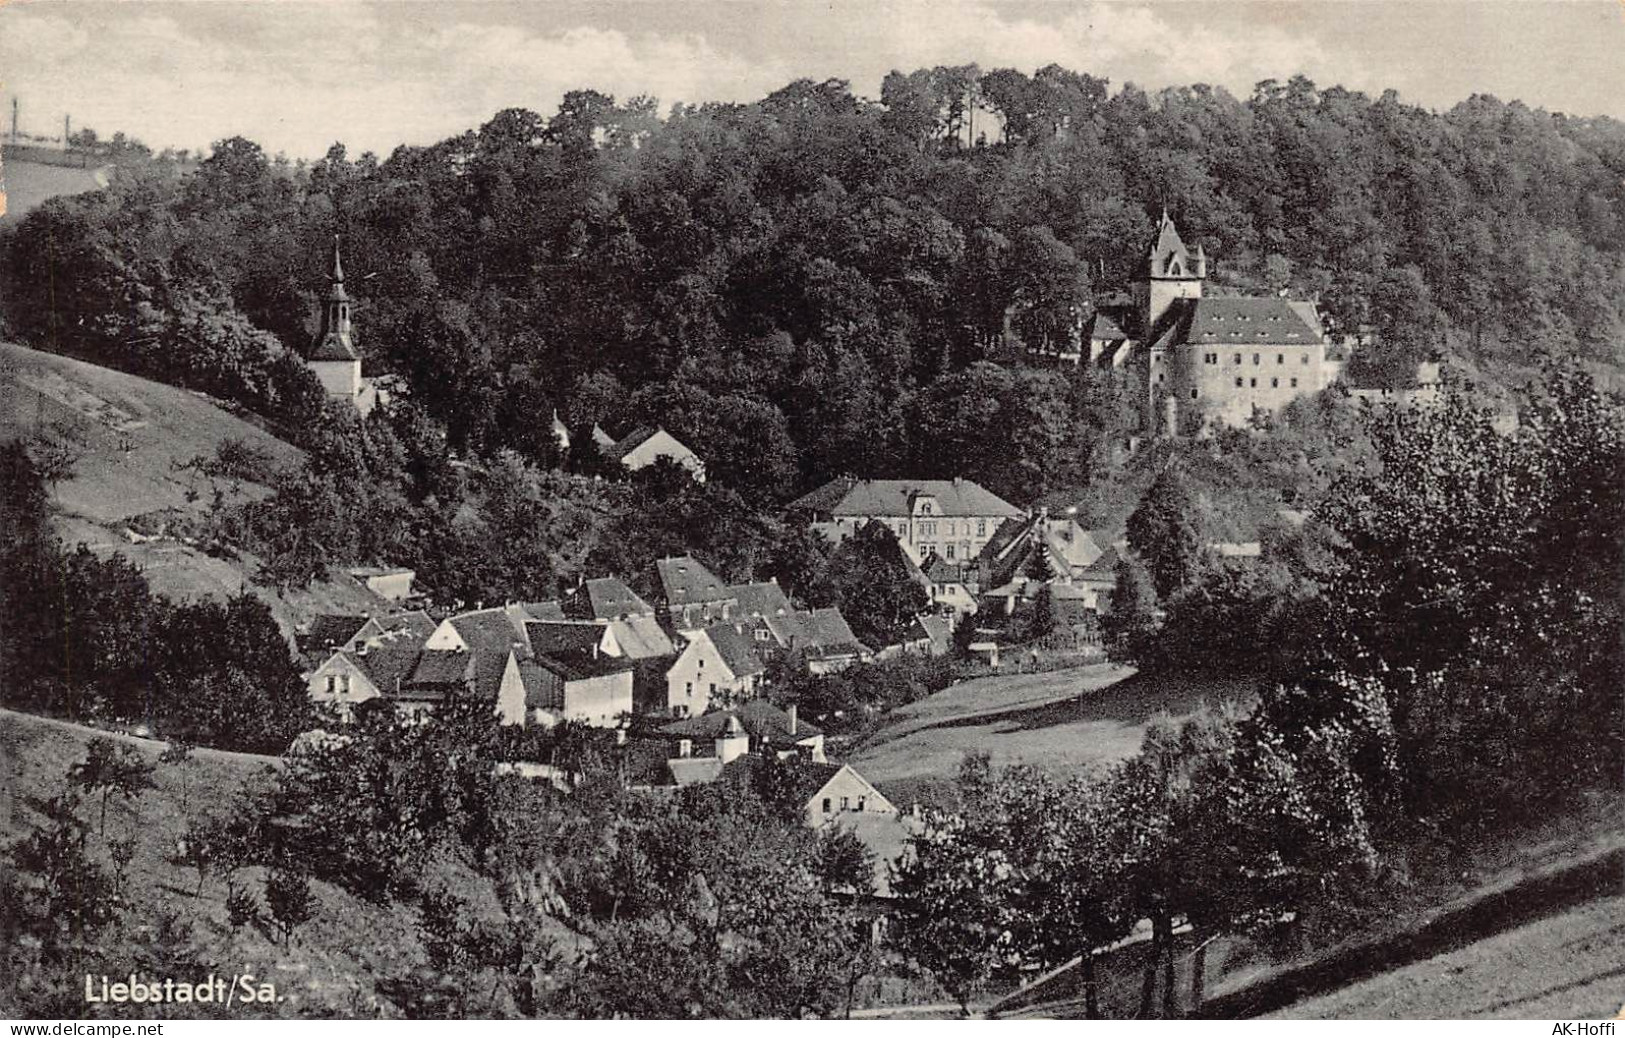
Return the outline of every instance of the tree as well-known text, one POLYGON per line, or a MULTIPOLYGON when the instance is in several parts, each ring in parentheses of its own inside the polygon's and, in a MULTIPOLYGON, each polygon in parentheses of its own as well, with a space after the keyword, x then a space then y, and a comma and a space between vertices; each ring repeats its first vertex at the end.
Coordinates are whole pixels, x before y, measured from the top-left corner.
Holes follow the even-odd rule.
POLYGON ((1200 531, 1197 500, 1179 470, 1170 464, 1160 471, 1128 520, 1127 537, 1129 544, 1145 563, 1158 597, 1164 600, 1193 581, 1199 566, 1204 544, 1200 531))
POLYGON ((87 743, 87 758, 69 768, 68 779, 71 784, 100 797, 98 832, 105 832, 105 817, 109 799, 116 794, 126 803, 132 802, 154 786, 153 777, 155 765, 146 761, 140 752, 131 746, 119 744, 108 738, 98 737, 87 743))
POLYGON ((182 788, 182 813, 187 813, 189 806, 189 793, 186 775, 186 766, 191 759, 195 748, 185 737, 172 735, 165 749, 158 758, 158 763, 174 766, 180 779, 182 788))
POLYGON ((929 596, 910 571, 910 565, 895 535, 883 522, 870 521, 835 548, 830 564, 830 581, 835 591, 836 602, 859 640, 871 646, 880 647, 901 642, 914 618, 929 608, 929 596))
POLYGON ((1101 625, 1107 639, 1108 652, 1114 659, 1131 662, 1142 661, 1153 644, 1153 638, 1157 629, 1156 610, 1156 595, 1149 572, 1135 555, 1122 555, 1114 570, 1115 581, 1109 597, 1109 609, 1101 616, 1101 625))
POLYGON ((284 944, 289 944, 294 930, 313 916, 316 904, 310 890, 307 875, 295 868, 279 865, 268 872, 265 885, 266 904, 272 919, 282 931, 284 944))
POLYGON ((894 869, 892 887, 897 900, 889 936, 902 954, 930 971, 968 1017, 970 1002, 996 970, 1007 964, 1013 954, 1012 907, 1009 888, 1015 877, 1007 851, 967 839, 967 821, 939 811, 928 811, 922 830, 910 836, 908 853, 894 869))

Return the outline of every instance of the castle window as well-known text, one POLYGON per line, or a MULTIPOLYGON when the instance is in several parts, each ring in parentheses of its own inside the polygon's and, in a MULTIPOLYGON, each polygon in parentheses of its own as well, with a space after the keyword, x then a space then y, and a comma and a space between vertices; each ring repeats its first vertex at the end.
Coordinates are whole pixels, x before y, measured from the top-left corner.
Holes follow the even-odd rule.
POLYGON ((1242 355, 1238 353, 1234 355, 1234 360, 1235 364, 1240 365, 1242 362, 1242 355))
POLYGON ((1261 355, 1255 352, 1252 356, 1252 362, 1255 366, 1261 364, 1261 355))
POLYGON ((1285 359, 1284 354, 1278 354, 1278 364, 1284 364, 1285 359))
POLYGON ((947 559, 953 559, 955 556, 955 547, 952 543, 945 546, 945 554, 947 559))
POLYGON ((1301 359, 1302 365, 1308 365, 1310 362, 1310 358, 1308 354, 1304 354, 1301 359))
POLYGON ((1294 377, 1290 379, 1290 385, 1293 389, 1298 387, 1298 379, 1294 377))
POLYGON ((1237 388, 1242 388, 1244 383, 1242 377, 1237 377, 1235 380, 1235 384, 1237 388))
POLYGON ((1271 388, 1279 388, 1279 378, 1271 377, 1271 388))
POLYGON ((1198 389, 1193 387, 1190 391, 1190 396, 1193 400, 1198 398, 1198 389))
POLYGON ((1249 388, 1257 388, 1257 378, 1255 377, 1249 380, 1249 388))

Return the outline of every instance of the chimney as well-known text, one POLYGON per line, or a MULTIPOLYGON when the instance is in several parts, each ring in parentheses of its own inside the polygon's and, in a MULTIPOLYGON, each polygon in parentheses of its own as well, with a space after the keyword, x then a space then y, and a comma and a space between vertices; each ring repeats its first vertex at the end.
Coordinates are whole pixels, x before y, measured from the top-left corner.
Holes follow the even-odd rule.
POLYGON ((788 717, 789 734, 793 737, 798 733, 798 725, 797 706, 794 702, 787 706, 786 712, 788 717))

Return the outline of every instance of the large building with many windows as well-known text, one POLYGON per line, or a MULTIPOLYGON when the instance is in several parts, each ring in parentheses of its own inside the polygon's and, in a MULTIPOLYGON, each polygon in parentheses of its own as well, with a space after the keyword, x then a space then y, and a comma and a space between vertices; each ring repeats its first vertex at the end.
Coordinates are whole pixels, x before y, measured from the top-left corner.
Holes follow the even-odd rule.
POLYGON ((1025 515, 1020 509, 969 479, 921 480, 838 478, 791 503, 787 510, 792 517, 803 519, 832 542, 838 543, 872 520, 881 522, 890 528, 915 564, 934 554, 948 561, 973 561, 1004 520, 1025 515))
POLYGON ((1142 430, 1150 435, 1196 435, 1220 427, 1244 427, 1258 415, 1272 414, 1300 396, 1317 392, 1336 379, 1341 365, 1328 360, 1325 336, 1314 303, 1278 297, 1217 297, 1204 295, 1208 259, 1200 247, 1193 253, 1185 246, 1172 220, 1164 212, 1156 241, 1149 251, 1127 306, 1102 310, 1084 334, 1091 363, 1132 373, 1142 388, 1142 430))

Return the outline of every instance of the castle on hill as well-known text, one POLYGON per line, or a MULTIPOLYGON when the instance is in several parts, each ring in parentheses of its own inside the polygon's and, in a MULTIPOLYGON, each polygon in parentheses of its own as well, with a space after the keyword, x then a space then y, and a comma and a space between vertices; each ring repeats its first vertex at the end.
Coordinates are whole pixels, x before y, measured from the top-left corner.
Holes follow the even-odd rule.
POLYGON ((1203 295, 1208 261, 1200 245, 1193 253, 1183 242, 1172 219, 1163 212, 1156 239, 1136 274, 1131 295, 1100 307, 1079 335, 1078 352, 1087 344, 1087 363, 1131 374, 1140 390, 1141 432, 1158 436, 1202 435, 1222 427, 1246 427, 1256 414, 1273 414, 1297 398, 1321 391, 1340 377, 1346 353, 1329 345, 1314 303, 1278 297, 1216 297, 1203 295))

